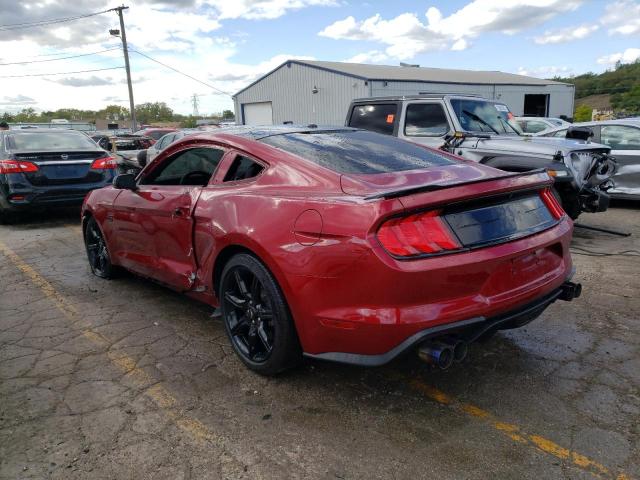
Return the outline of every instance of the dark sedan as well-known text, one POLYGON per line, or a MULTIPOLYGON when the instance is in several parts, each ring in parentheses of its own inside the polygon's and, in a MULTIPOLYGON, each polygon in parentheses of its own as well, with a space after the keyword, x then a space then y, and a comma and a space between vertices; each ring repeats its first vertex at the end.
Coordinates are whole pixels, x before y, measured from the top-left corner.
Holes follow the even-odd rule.
POLYGON ((0 221, 9 222, 20 212, 40 207, 80 205, 88 191, 110 184, 115 174, 117 165, 115 159, 84 134, 73 130, 31 129, 0 131, 0 221))

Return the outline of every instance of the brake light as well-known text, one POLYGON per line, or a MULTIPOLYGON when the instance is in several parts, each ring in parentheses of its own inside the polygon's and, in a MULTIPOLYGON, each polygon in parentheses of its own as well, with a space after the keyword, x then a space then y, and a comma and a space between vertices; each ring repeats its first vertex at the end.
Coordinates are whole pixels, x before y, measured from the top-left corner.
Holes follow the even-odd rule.
POLYGON ((91 169, 113 169, 117 168, 117 162, 115 158, 111 157, 102 157, 104 158, 99 158, 94 161, 91 166, 91 169))
POLYGON ((562 218, 565 214, 565 212, 555 196, 551 190, 548 188, 540 191, 540 196, 554 218, 558 219, 562 218))
POLYGON ((38 171, 38 166, 33 163, 29 162, 14 160, 0 160, 0 173, 4 174, 19 173, 25 173, 34 172, 38 171))
POLYGON ((461 248, 460 243, 440 216, 440 211, 431 211, 412 215, 405 217, 392 219, 382 224, 377 233, 378 239, 383 247, 392 255, 406 257, 437 253, 449 250, 456 250, 461 248))

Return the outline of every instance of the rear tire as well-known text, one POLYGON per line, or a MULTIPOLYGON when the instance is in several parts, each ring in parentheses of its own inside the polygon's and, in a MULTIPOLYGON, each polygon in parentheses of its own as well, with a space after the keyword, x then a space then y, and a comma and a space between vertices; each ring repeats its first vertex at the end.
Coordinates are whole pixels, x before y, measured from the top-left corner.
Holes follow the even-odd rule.
POLYGON ((14 212, 8 212, 4 210, 0 209, 0 224, 5 225, 9 225, 15 223, 16 219, 16 216, 14 212))
POLYGON ((224 268, 221 277, 219 295, 222 317, 229 340, 234 350, 244 364, 250 369, 262 375, 274 375, 297 365, 301 360, 301 349, 293 321, 284 297, 275 279, 265 266, 254 256, 247 254, 237 254, 231 258, 224 268))
POLYGON ((101 278, 110 279, 114 277, 115 269, 111 262, 106 242, 96 220, 92 216, 87 220, 84 232, 84 240, 90 267, 93 274, 101 278))

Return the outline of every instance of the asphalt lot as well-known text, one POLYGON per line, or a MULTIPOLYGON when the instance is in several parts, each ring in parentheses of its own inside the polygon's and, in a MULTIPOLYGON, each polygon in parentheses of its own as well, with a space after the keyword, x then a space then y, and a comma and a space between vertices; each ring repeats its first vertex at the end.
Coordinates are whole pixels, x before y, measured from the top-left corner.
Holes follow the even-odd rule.
POLYGON ((539 319, 523 329, 501 333, 486 343, 472 346, 466 361, 446 371, 432 370, 412 356, 375 370, 308 361, 299 369, 278 378, 262 378, 246 370, 232 352, 219 320, 210 318, 210 308, 129 274, 111 282, 92 277, 84 254, 77 212, 35 215, 14 226, 0 226, 0 478, 112 479, 287 478, 354 479, 385 478, 498 479, 640 479, 640 206, 624 204, 603 214, 583 215, 581 223, 631 231, 634 235, 627 239, 576 228, 574 259, 585 293, 574 303, 557 302, 539 319), (632 251, 622 255, 600 255, 592 252, 615 252, 632 251))

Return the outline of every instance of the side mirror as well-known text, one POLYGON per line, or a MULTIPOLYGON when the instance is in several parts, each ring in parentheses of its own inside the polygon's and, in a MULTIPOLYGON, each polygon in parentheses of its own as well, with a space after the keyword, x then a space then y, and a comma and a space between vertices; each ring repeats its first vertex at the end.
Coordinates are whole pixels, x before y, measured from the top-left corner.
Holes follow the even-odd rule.
POLYGON ((135 175, 130 173, 121 174, 116 176, 113 181, 113 185, 116 189, 120 189, 135 190, 137 187, 135 177, 135 175))
POLYGON ((147 150, 140 150, 137 154, 137 160, 140 167, 143 168, 146 166, 147 162, 147 150))

